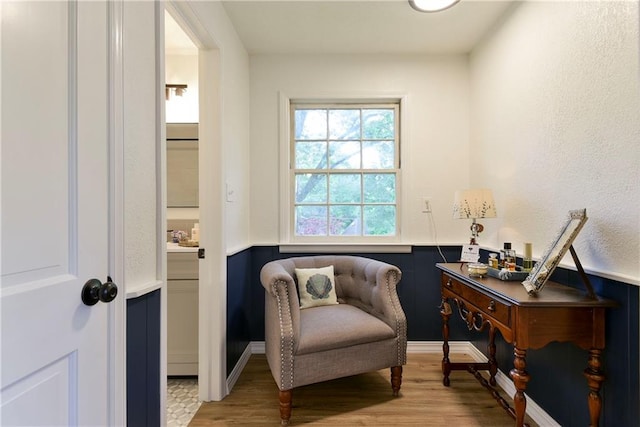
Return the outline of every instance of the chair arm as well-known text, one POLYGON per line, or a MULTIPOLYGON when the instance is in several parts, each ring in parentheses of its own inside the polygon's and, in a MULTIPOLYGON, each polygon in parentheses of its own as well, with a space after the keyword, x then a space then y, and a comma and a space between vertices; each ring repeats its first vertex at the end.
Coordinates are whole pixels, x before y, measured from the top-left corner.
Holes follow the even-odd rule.
POLYGON ((263 266, 260 272, 260 279, 263 286, 267 292, 274 296, 273 284, 278 281, 286 282, 287 286, 293 286, 295 289, 295 283, 291 273, 286 270, 282 261, 272 261, 263 266))
POLYGON ((267 358, 275 380, 281 390, 287 390, 293 388, 293 359, 300 341, 300 321, 299 304, 296 285, 291 273, 285 268, 286 260, 269 262, 262 269, 260 275, 261 282, 265 289, 265 341, 267 358))

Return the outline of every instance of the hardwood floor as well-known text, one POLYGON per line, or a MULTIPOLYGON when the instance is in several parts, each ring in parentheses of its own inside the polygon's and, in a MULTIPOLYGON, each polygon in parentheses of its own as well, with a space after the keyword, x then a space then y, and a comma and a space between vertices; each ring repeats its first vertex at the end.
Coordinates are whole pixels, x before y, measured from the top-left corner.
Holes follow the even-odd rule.
MULTIPOLYGON (((393 398, 391 389, 389 369, 302 387, 294 389, 291 425, 344 426, 462 426, 505 427, 514 425, 514 421, 499 405, 471 374, 461 371, 452 371, 450 387, 443 387, 440 364, 442 356, 437 354, 419 354, 409 353, 408 363, 404 368, 402 386, 399 397, 393 398)), ((204 402, 188 426, 279 426, 278 391, 270 372, 264 355, 252 355, 230 395, 220 402, 204 402)), ((463 355, 455 354, 456 361, 463 361, 463 355)), ((502 396, 511 402, 510 397, 500 390, 502 396)), ((533 427, 538 427, 527 417, 527 422, 533 427)))

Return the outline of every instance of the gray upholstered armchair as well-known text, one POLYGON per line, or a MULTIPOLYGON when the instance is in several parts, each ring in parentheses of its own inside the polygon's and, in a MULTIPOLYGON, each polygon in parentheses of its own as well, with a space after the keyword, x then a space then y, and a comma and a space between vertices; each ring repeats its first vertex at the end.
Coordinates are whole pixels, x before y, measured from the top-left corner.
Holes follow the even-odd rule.
POLYGON ((396 267, 376 260, 352 256, 315 256, 291 258, 269 262, 261 269, 261 281, 265 289, 265 334, 266 354, 270 368, 279 390, 281 425, 287 425, 291 416, 292 390, 296 387, 391 367, 391 383, 393 395, 397 396, 401 385, 402 367, 406 362, 406 318, 397 296, 396 287, 401 277, 401 271, 396 267), (338 304, 318 306, 301 309, 297 283, 296 268, 316 268, 333 266, 337 299, 338 304))

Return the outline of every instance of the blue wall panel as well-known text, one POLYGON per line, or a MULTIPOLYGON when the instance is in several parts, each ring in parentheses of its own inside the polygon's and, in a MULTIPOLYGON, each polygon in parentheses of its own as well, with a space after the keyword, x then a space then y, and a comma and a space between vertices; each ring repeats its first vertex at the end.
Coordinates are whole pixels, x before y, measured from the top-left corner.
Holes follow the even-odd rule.
POLYGON ((251 320, 256 317, 252 310, 251 250, 248 249, 227 258, 227 332, 226 336, 227 356, 227 376, 231 373, 237 362, 249 344, 251 339, 250 326, 251 320))
POLYGON ((127 426, 160 426, 160 420, 160 289, 139 297, 127 300, 127 417, 127 426))

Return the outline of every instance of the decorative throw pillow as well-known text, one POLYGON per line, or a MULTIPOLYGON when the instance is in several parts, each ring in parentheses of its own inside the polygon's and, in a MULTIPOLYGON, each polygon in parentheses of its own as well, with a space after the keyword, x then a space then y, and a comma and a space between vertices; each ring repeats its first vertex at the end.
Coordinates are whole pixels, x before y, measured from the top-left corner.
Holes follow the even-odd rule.
POLYGON ((323 268, 312 268, 300 269, 296 268, 295 271, 297 278, 301 309, 317 306, 338 304, 334 276, 334 267, 331 265, 323 268))

